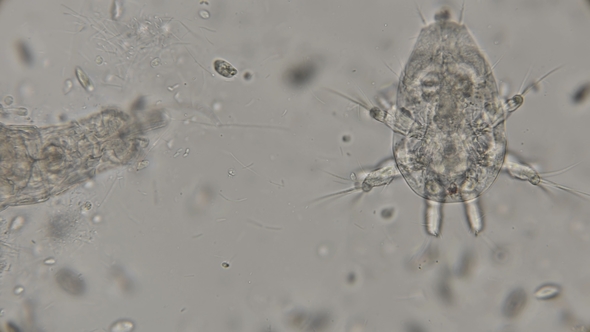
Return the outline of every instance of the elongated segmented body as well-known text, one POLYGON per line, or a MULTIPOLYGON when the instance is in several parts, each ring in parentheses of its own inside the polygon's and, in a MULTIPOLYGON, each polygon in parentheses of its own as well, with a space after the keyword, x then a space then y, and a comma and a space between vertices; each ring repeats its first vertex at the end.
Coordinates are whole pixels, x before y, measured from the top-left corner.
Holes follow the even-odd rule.
POLYGON ((142 136, 148 131, 165 126, 168 121, 162 109, 146 112, 136 112, 130 115, 114 107, 110 107, 79 120, 59 125, 40 127, 29 125, 5 125, 0 122, 0 210, 10 206, 38 203, 46 200, 69 189, 75 185, 90 179, 96 174, 132 162, 148 144, 148 139, 142 136))
POLYGON ((451 20, 448 10, 443 9, 435 15, 435 22, 422 29, 402 74, 397 89, 397 98, 394 105, 386 93, 378 99, 381 108, 375 106, 369 110, 372 117, 388 126, 393 132, 393 163, 383 163, 376 169, 365 176, 355 187, 366 192, 377 186, 387 185, 401 175, 414 192, 425 199, 425 226, 427 234, 439 236, 442 220, 442 203, 463 202, 471 231, 476 235, 483 230, 484 224, 478 198, 493 183, 502 169, 514 178, 527 181, 534 185, 544 184, 579 195, 590 195, 542 179, 535 170, 508 153, 506 149, 505 119, 523 104, 524 96, 530 87, 506 100, 501 100, 491 67, 472 37, 465 25, 451 20))

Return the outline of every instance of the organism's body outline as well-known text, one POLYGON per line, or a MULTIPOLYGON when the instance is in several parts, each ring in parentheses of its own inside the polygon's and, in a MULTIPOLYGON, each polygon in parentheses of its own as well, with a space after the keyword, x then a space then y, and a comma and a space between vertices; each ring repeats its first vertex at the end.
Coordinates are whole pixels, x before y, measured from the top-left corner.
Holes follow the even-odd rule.
POLYGON ((355 181, 355 187, 329 196, 357 191, 370 192, 374 187, 388 185, 401 175, 413 192, 424 199, 424 224, 426 233, 437 238, 441 233, 443 203, 463 203, 470 232, 477 236, 484 229, 484 216, 478 199, 493 183, 502 170, 513 178, 526 181, 534 185, 544 185, 585 197, 590 195, 542 178, 537 171, 507 150, 506 129, 506 119, 523 104, 525 95, 558 68, 554 69, 512 97, 502 100, 489 62, 464 23, 451 20, 449 9, 444 8, 435 13, 435 21, 422 28, 399 80, 395 101, 384 92, 377 97, 377 106, 372 107, 331 89, 331 91, 367 109, 372 118, 384 124, 393 131, 393 156, 380 162, 375 169, 355 181))
POLYGON ((167 126, 170 121, 165 109, 135 110, 129 113, 113 106, 108 106, 83 118, 61 124, 38 127, 34 125, 6 125, 0 122, 0 133, 4 139, 0 143, 0 211, 10 206, 28 205, 43 202, 54 196, 58 195, 83 182, 92 179, 95 175, 124 165, 128 165, 140 158, 149 144, 149 140, 145 135, 150 131, 167 126))

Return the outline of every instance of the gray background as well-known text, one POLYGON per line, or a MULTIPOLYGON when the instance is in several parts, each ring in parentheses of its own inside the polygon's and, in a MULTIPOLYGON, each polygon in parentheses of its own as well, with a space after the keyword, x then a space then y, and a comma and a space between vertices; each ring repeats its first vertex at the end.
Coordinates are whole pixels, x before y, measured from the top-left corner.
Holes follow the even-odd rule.
MULTIPOLYGON (((129 319, 139 331, 566 331, 590 322, 590 229, 588 200, 553 190, 545 191, 502 175, 482 197, 487 229, 477 239, 468 233, 461 205, 446 205, 442 237, 430 240, 422 228, 422 202, 401 179, 382 189, 324 200, 317 198, 352 187, 351 172, 370 168, 391 153, 391 132, 350 102, 321 90, 326 86, 356 97, 373 97, 380 89, 394 82, 422 26, 413 1, 215 1, 124 1, 124 14, 115 22, 110 15, 111 0, 66 1, 4 0, 0 5, 0 97, 13 96, 13 107, 27 107, 28 116, 19 116, 2 101, 9 114, 1 121, 13 125, 49 125, 86 116, 109 104, 126 108, 142 94, 150 107, 166 107, 172 120, 167 128, 150 133, 149 167, 138 171, 133 167, 113 170, 44 203, 2 210, 0 298, 1 321, 15 323, 25 331, 108 331, 115 320, 129 319), (56 282, 56 272, 65 267, 77 273, 86 286, 78 295, 69 294, 56 282), (508 293, 521 287, 526 295, 523 309, 510 317, 501 311, 508 293), (562 295, 548 302, 535 299, 534 290, 547 281, 561 285, 562 295), (214 74, 211 64, 218 56, 231 62, 240 72, 232 80, 214 74), (313 67, 314 77, 299 87, 289 83, 290 72, 301 66, 313 67), (73 74, 76 66, 83 68, 96 86, 92 93, 83 90, 73 74), (22 39, 34 55, 30 66, 20 61, 14 42, 22 39), (383 208, 394 208, 393 218, 381 218, 383 208), (64 94, 65 80, 72 79, 73 89, 64 94), (199 10, 209 10, 209 19, 200 18, 199 10), (249 82, 241 75, 248 70, 254 75, 249 82), (460 273, 460 264, 468 264, 467 273, 460 273), (160 66, 151 66, 153 58, 160 58, 160 66), (351 135, 351 142, 343 142, 342 135, 351 135)), ((531 70, 527 83, 560 65, 565 66, 542 83, 539 92, 527 94, 524 106, 509 119, 507 126, 509 146, 542 172, 560 170, 579 161, 578 166, 550 180, 590 192, 587 143, 590 103, 572 104, 571 96, 581 83, 590 80, 590 4, 586 1, 465 1, 464 21, 495 68, 496 79, 513 95, 531 70)), ((428 23, 441 5, 448 4, 457 18, 461 3, 418 1, 428 23)))

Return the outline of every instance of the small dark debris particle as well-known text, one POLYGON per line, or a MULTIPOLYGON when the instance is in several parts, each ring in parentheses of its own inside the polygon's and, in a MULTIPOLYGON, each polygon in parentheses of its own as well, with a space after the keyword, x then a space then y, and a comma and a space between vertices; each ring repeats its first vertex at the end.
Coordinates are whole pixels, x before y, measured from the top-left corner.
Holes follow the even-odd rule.
POLYGON ((9 332, 20 332, 23 330, 15 324, 17 323, 10 321, 6 323, 6 331, 9 332))
POLYGON ((420 325, 416 322, 408 322, 407 324, 406 322, 405 331, 408 332, 425 332, 426 330, 420 325))
POLYGON ((308 84, 315 78, 317 71, 317 67, 314 61, 309 60, 294 66, 288 70, 286 72, 284 77, 287 83, 293 87, 298 88, 308 84))
POLYGON ((84 280, 79 273, 76 272, 69 268, 62 268, 56 272, 55 277, 56 280, 61 289, 71 295, 79 296, 85 293, 86 289, 86 284, 84 280))
POLYGON ((342 136, 342 141, 346 143, 350 142, 352 139, 351 135, 346 134, 342 136))
POLYGON ((143 110, 146 109, 147 105, 147 100, 145 96, 140 96, 136 98, 131 105, 130 109, 133 111, 143 110))
POLYGON ((451 16, 450 11, 449 9, 445 8, 441 9, 443 10, 438 11, 435 15, 435 21, 444 21, 449 20, 451 16))
POLYGON ((357 279, 356 273, 353 271, 352 271, 348 273, 346 279, 348 284, 352 285, 355 284, 355 283, 357 279))
POLYGON ((527 295, 525 290, 521 288, 516 288, 509 293, 505 299, 502 308, 502 313, 505 317, 510 318, 516 317, 521 313, 525 306, 527 301, 527 295))
POLYGON ((510 253, 507 248, 501 247, 496 247, 492 252, 492 258, 495 263, 500 264, 505 264, 509 261, 510 257, 510 253))
POLYGON ((381 217, 384 219, 388 219, 392 218, 395 212, 394 208, 393 207, 389 207, 387 208, 383 208, 381 211, 381 217))
POLYGON ((23 63, 24 64, 30 67, 33 66, 34 62, 34 55, 32 50, 29 44, 23 40, 18 40, 15 44, 16 49, 18 57, 23 63))
POLYGON ((221 266, 224 268, 226 268, 226 269, 230 267, 230 264, 227 262, 222 262, 221 266))
POLYGON ((575 104, 579 104, 587 100, 590 95, 590 82, 583 84, 576 90, 572 96, 572 100, 575 104))
POLYGON ((243 78, 244 80, 249 81, 253 78, 253 74, 251 72, 247 71, 245 73, 244 71, 243 78))

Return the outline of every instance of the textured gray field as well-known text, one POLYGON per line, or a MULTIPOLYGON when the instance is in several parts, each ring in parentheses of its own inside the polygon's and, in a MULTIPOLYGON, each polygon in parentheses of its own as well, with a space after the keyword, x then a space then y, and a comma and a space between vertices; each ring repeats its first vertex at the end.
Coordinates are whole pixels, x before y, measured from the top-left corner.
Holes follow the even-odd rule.
MULTIPOLYGON (((0 120, 11 135, 0 139, 2 206, 12 205, 0 212, 0 331, 375 331, 590 331, 590 199, 554 189, 536 187, 502 174, 481 197, 486 227, 477 238, 470 234, 461 204, 445 204, 442 234, 438 239, 424 233, 423 202, 401 179, 368 192, 319 198, 354 187, 352 172, 358 178, 391 155, 392 132, 358 106, 324 89, 329 88, 372 103, 378 92, 396 82, 423 25, 414 2, 380 1, 148 1, 113 0, 64 1, 4 0, 0 2, 0 120), (72 176, 67 167, 77 158, 105 157, 109 165, 88 173, 97 164, 85 163, 84 174, 44 196, 20 197, 14 179, 27 189, 26 176, 13 170, 33 169, 14 152, 20 145, 32 149, 32 139, 16 144, 15 132, 35 132, 33 125, 56 141, 48 154, 54 181, 72 176), (106 107, 117 107, 144 125, 78 146, 110 124, 103 122, 74 136, 70 131, 96 117, 106 107), (165 113, 166 122, 140 117, 165 113), (67 163, 57 147, 68 142, 67 163)), ((521 1, 466 1, 463 20, 492 65, 501 91, 510 96, 558 66, 564 65, 525 96, 525 104, 507 120, 508 148, 544 175, 576 165, 547 179, 590 193, 587 134, 590 121, 590 99, 574 95, 590 78, 590 4, 586 1, 521 1)), ((461 2, 417 2, 428 24, 442 5, 448 5, 457 20, 461 2)), ((36 183, 46 176, 35 172, 36 183)))

